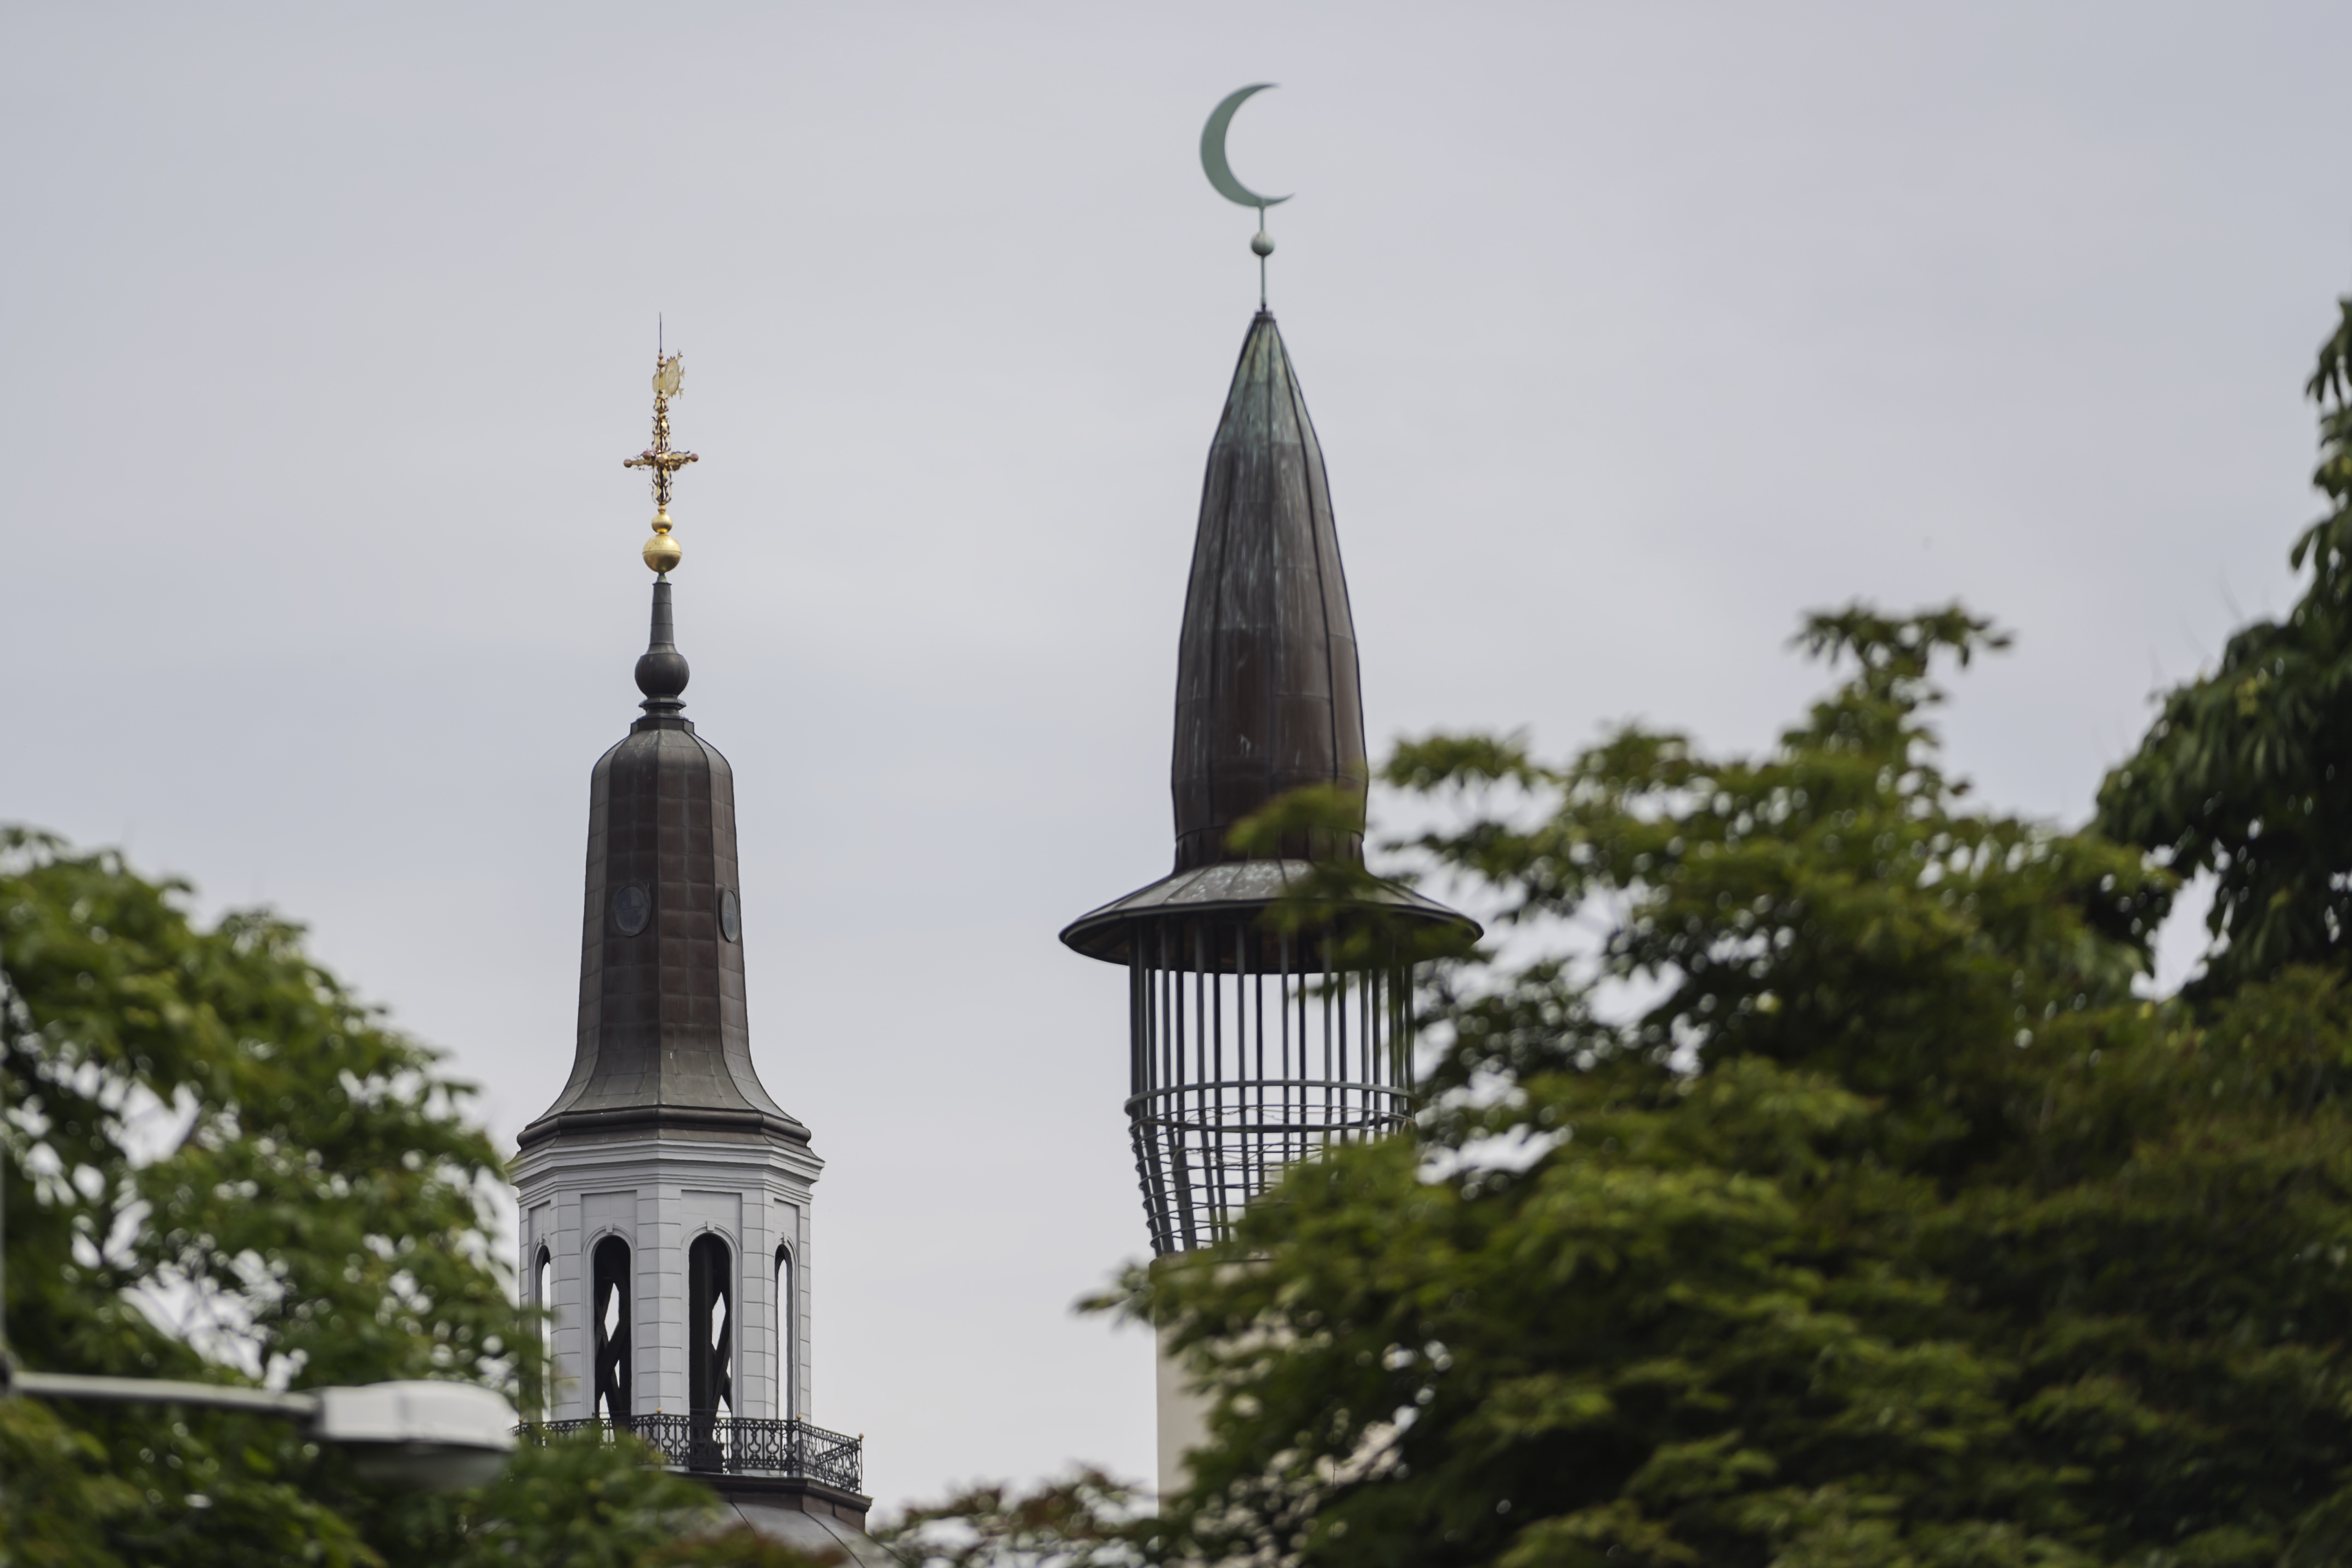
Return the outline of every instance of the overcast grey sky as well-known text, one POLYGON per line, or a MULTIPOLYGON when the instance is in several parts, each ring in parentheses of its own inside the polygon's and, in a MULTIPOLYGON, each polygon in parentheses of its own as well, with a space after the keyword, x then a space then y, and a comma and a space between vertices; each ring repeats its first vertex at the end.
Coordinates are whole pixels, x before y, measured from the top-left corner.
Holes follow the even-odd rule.
POLYGON ((207 909, 263 899, 310 923, 325 957, 485 1087, 484 1113, 507 1137, 553 1098, 572 1059, 588 768, 635 716, 630 667, 645 639, 645 483, 618 464, 645 444, 656 311, 686 357, 677 608, 691 716, 736 765, 754 1044, 766 1083, 817 1135, 815 1416, 869 1437, 871 1485, 885 1502, 1082 1458, 1150 1472, 1149 1346, 1067 1309, 1145 1240, 1122 1131, 1124 982, 1055 943, 1064 921, 1165 871, 1173 650, 1205 445, 1255 298, 1250 215, 1211 193, 1195 160, 1200 121, 1232 87, 1276 80, 1235 122, 1237 172, 1278 192, 1272 292, 1329 460, 1374 735, 1522 724, 1557 751, 1635 715, 1732 747, 1764 743, 1819 680, 1782 650, 1800 611, 1862 595, 1895 608, 1960 596, 2019 632, 2017 651, 1967 678, 1948 723, 1954 762, 1995 802, 2074 821, 2143 725, 2153 687, 2192 673, 2242 618, 2290 601, 2284 550, 2308 517, 2314 422, 2299 389, 2352 269, 2344 89, 2352 7, 2304 5, 1385 5, 1350 4, 9 7, 1 434, 12 489, 0 811, 196 880, 207 909))

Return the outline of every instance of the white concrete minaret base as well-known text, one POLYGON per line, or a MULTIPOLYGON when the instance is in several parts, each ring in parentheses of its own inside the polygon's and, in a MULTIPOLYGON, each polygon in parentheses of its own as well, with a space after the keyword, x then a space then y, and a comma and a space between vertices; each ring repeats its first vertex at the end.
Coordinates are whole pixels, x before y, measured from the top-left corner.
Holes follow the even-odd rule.
POLYGON ((1155 1329, 1157 1438, 1157 1487, 1162 1499, 1185 1490, 1190 1484, 1189 1455, 1206 1445, 1211 1400, 1196 1387, 1191 1374, 1170 1351, 1171 1332, 1166 1326, 1155 1329))

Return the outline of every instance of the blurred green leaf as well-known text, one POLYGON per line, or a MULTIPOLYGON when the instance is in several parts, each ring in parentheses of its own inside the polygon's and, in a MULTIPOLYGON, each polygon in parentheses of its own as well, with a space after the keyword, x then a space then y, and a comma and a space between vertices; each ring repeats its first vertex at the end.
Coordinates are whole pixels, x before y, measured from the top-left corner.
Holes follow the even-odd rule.
POLYGON ((2352 298, 2347 298, 2305 392, 2320 409, 2321 459, 2313 478, 2330 508, 2294 542, 2289 560, 2312 579, 2283 621, 2257 619, 2231 637, 2216 667, 2163 695, 2158 717, 2133 756, 2107 775, 2098 796, 2098 825, 2117 841, 2161 852, 2181 876, 2209 872, 2216 879, 2205 971, 2189 988, 2192 997, 2210 1000, 2295 964, 2344 965, 2352 948, 2352 298))
MULTIPOLYGON (((18 1363, 37 1370, 251 1383, 258 1372, 297 1388, 430 1376, 487 1383, 529 1408, 542 1375, 535 1316, 520 1306, 494 1235, 491 1198, 505 1171, 437 1053, 391 1029, 304 951, 299 928, 263 911, 233 912, 207 929, 188 916, 185 884, 143 879, 113 852, 77 853, 46 834, 0 831, 0 1182, 5 1182, 7 1327, 18 1363)), ((16 1399, 0 1406, 0 1564, 347 1564, 631 1563, 705 1516, 709 1493, 660 1469, 635 1443, 525 1447, 499 1484, 469 1497, 409 1498, 368 1489, 288 1423, 213 1411, 16 1399)))

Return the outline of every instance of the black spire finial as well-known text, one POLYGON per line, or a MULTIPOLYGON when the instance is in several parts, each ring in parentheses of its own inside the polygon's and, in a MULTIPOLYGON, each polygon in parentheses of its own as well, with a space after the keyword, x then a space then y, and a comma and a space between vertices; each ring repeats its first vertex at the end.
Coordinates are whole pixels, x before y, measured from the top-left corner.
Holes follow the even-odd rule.
POLYGON ((688 685, 690 673, 687 659, 675 647, 671 584, 666 579, 654 583, 649 647, 635 664, 635 680, 646 699, 641 706, 649 717, 661 718, 678 715, 685 706, 680 697, 688 685))

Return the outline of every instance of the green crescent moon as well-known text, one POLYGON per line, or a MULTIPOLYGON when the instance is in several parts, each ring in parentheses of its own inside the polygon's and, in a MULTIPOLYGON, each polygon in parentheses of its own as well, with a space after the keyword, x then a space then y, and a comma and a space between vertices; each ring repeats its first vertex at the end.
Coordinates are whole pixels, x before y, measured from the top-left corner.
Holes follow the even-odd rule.
POLYGON ((1290 200, 1290 196, 1262 196, 1249 190, 1234 177, 1226 156, 1225 140, 1230 122, 1239 108, 1254 95, 1277 84, 1263 83, 1243 87, 1220 102, 1208 119, 1202 134, 1201 159, 1208 180, 1219 193, 1235 204, 1261 209, 1290 200))

